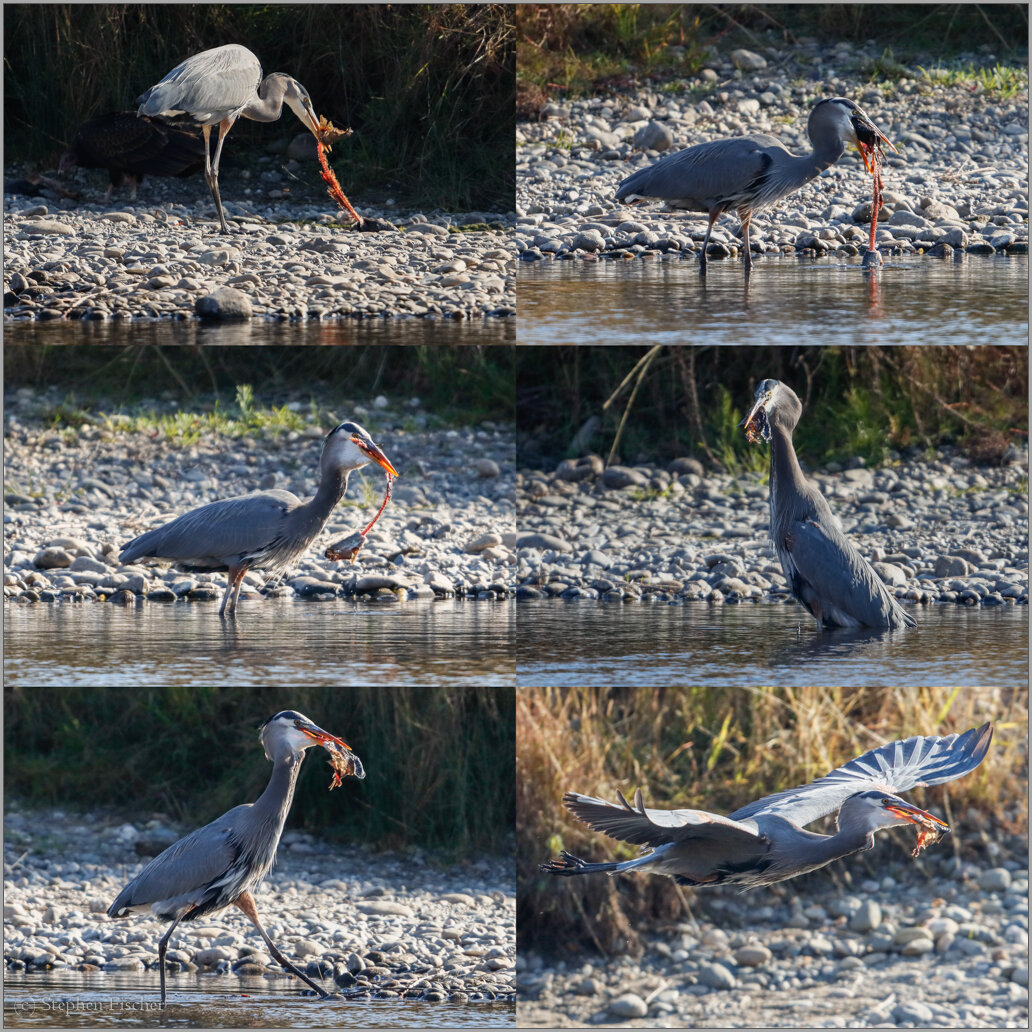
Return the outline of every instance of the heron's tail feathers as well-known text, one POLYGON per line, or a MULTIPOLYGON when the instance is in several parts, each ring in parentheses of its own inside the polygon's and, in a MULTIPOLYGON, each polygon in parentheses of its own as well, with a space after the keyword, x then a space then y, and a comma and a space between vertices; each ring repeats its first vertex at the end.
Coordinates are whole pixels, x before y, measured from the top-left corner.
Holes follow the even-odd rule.
POLYGON ((612 862, 590 863, 578 858, 563 849, 558 858, 539 865, 539 869, 543 872, 555 875, 566 876, 599 873, 611 873, 622 868, 622 864, 618 862, 612 862))

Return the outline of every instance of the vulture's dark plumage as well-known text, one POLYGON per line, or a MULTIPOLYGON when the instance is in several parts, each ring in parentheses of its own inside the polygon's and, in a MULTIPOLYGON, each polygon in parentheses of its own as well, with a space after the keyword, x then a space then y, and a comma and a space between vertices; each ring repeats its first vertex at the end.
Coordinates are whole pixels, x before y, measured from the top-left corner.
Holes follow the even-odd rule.
POLYGON ((120 112, 100 116, 80 124, 70 149, 62 155, 60 169, 64 172, 76 166, 87 168, 108 168, 111 182, 108 195, 128 178, 132 196, 135 200, 136 189, 144 175, 184 177, 202 170, 204 165, 204 143, 199 133, 186 131, 166 123, 130 112, 120 112))

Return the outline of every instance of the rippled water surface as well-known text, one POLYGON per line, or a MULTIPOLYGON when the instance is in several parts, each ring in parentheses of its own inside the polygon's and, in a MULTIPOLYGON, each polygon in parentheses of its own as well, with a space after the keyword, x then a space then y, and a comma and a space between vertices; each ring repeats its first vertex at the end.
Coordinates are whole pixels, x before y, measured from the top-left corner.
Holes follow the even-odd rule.
POLYGON ((918 626, 894 632, 818 631, 811 616, 796 604, 686 605, 626 605, 580 601, 541 600, 517 605, 518 684, 539 686, 682 685, 794 686, 811 685, 859 686, 1018 685, 1028 684, 1028 607, 1022 606, 977 609, 948 605, 915 609, 918 626))
POLYGON ((256 599, 241 601, 235 621, 223 621, 217 616, 218 603, 152 604, 122 608, 105 603, 5 605, 5 685, 63 686, 168 685, 341 685, 514 685, 515 606, 512 602, 454 601, 359 605, 343 600, 256 599))
POLYGON ((501 1003, 430 1003, 404 1000, 318 1001, 287 989, 283 979, 267 980, 259 976, 237 977, 190 974, 168 976, 168 1004, 163 1011, 159 1006, 159 977, 157 973, 127 974, 62 972, 24 975, 7 972, 4 979, 4 1027, 82 1027, 313 1028, 486 1028, 515 1027, 515 1006, 501 1003))
POLYGON ((831 345, 968 344, 1026 345, 1028 341, 1028 256, 965 257, 961 262, 923 257, 888 260, 881 271, 866 274, 856 260, 776 258, 757 262, 747 286, 740 261, 711 261, 703 279, 694 260, 648 261, 642 259, 519 263, 519 340, 521 344, 785 344, 814 343, 831 345))

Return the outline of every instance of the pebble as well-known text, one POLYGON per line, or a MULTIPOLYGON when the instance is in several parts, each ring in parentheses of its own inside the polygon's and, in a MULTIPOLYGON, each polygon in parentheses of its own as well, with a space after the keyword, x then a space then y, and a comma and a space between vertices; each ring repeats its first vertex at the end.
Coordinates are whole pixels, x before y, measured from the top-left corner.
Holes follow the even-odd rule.
POLYGON ((626 993, 611 1000, 606 1008, 609 1014, 620 1019, 632 1019, 645 1017, 648 1013, 648 1008, 644 1000, 635 993, 626 993))
POLYGON ((998 867, 989 869, 983 872, 979 879, 979 886, 986 891, 995 892, 1005 892, 1011 882, 1011 874, 1006 868, 998 867))

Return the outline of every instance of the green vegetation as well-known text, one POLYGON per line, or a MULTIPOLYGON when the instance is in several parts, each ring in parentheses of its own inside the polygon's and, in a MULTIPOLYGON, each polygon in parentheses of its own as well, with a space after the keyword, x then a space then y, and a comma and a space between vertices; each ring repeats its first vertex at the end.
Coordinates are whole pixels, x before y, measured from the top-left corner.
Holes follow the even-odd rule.
POLYGON ((661 462, 685 455, 696 457, 711 468, 735 473, 766 468, 768 449, 748 444, 738 424, 751 407, 756 382, 769 376, 787 382, 802 399, 805 413, 795 435, 796 448, 810 466, 861 456, 869 465, 888 461, 891 450, 928 449, 954 443, 977 463, 1000 463, 1010 445, 1024 443, 1027 433, 1028 359, 1024 348, 904 347, 677 347, 645 348, 620 346, 587 350, 575 347, 517 348, 516 361, 518 450, 521 465, 552 467, 560 460, 594 450, 606 458, 617 440, 617 458, 625 462, 661 462), (591 418, 595 428, 586 441, 579 432, 591 418))
MULTIPOLYGON (((457 4, 253 5, 11 4, 4 7, 5 67, 5 159, 32 161, 53 169, 79 123, 100 113, 131 109, 135 98, 187 56, 234 41, 257 54, 266 73, 279 69, 293 75, 308 89, 317 112, 355 133, 333 153, 334 168, 350 195, 392 196, 416 207, 511 210, 514 187, 515 50, 511 9, 503 4, 457 4)), ((275 127, 239 120, 227 161, 243 165, 247 144, 265 151, 273 139, 288 140, 302 128, 288 111, 275 127)), ((303 173, 303 182, 323 194, 316 163, 303 173)))
MULTIPOLYGON (((340 405, 360 398, 365 405, 382 392, 403 399, 420 397, 422 409, 440 426, 471 426, 486 420, 513 421, 513 347, 468 345, 299 347, 279 345, 219 347, 9 344, 4 349, 5 386, 10 390, 23 386, 62 391, 42 417, 55 429, 89 423, 112 429, 148 430, 187 440, 212 431, 235 435, 259 432, 273 435, 349 416, 340 405)), ((405 411, 400 400, 391 418, 402 419, 405 411)))
POLYGON ((515 810, 513 777, 514 697, 513 690, 462 688, 400 688, 387 684, 366 688, 231 689, 213 687, 113 689, 4 689, 5 793, 9 803, 103 811, 139 820, 162 813, 188 827, 200 826, 236 804, 256 799, 271 770, 258 743, 258 724, 283 708, 296 708, 353 747, 367 768, 366 780, 346 779, 341 789, 328 793, 330 772, 321 749, 314 749, 304 764, 289 825, 375 848, 418 846, 456 857, 481 849, 497 853, 510 846, 515 810))
MULTIPOLYGON (((916 803, 944 815, 953 827, 952 848, 993 861, 983 843, 1010 835, 1023 844, 1027 830, 1027 689, 894 688, 860 689, 813 687, 790 689, 709 688, 520 689, 517 704, 517 856, 519 944, 574 958, 585 949, 606 953, 639 951, 638 929, 683 920, 693 906, 706 906, 705 890, 695 894, 662 877, 556 879, 539 873, 536 866, 562 848, 590 860, 631 859, 639 849, 590 831, 564 811, 559 798, 570 789, 610 799, 641 786, 648 806, 693 808, 726 814, 762 795, 808 782, 884 741, 916 734, 948 734, 992 720, 996 732, 988 757, 974 773, 943 786, 907 793, 916 803)), ((913 835, 896 831, 881 834, 880 855, 861 855, 790 883, 797 892, 810 880, 841 879, 850 868, 863 877, 877 875, 888 856, 912 849, 913 835)))
POLYGON ((1028 5, 936 4, 915 5, 847 4, 521 4, 516 15, 517 59, 522 97, 521 117, 525 117, 550 96, 577 96, 629 78, 646 77, 661 85, 663 79, 692 76, 705 66, 713 50, 772 45, 791 50, 803 39, 815 39, 830 46, 840 41, 862 45, 873 39, 883 47, 882 57, 860 71, 875 79, 892 80, 916 77, 910 66, 931 56, 951 67, 955 82, 979 82, 984 89, 1006 99, 1027 86, 1028 5), (995 66, 982 67, 960 57, 983 48, 995 66))

